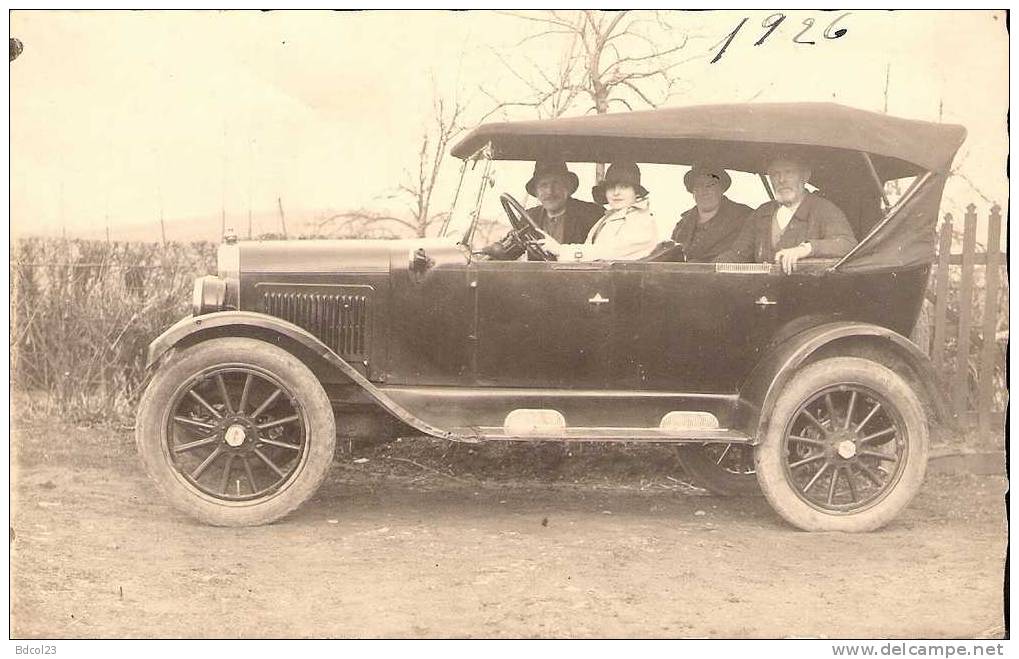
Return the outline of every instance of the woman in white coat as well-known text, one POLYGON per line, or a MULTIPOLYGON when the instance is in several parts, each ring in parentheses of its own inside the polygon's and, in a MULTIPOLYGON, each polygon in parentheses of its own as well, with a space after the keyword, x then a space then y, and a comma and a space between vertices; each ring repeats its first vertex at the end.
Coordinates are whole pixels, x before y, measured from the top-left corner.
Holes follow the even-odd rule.
POLYGON ((547 251, 556 255, 559 261, 634 260, 649 255, 658 243, 658 230, 653 216, 648 207, 648 192, 640 183, 640 171, 636 164, 627 162, 618 162, 610 165, 603 181, 592 188, 593 200, 608 207, 605 214, 590 230, 584 243, 560 243, 547 235, 539 244, 547 251))

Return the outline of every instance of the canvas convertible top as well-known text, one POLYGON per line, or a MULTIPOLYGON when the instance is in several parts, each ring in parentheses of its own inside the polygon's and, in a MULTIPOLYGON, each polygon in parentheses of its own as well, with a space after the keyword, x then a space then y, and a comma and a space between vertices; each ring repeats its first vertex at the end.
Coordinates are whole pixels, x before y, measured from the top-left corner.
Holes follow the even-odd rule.
POLYGON ((707 162, 732 170, 763 174, 769 158, 778 152, 793 153, 809 163, 813 172, 810 182, 845 212, 860 240, 867 239, 846 261, 844 269, 899 267, 932 261, 934 253, 934 234, 943 186, 954 156, 967 135, 964 126, 904 119, 830 103, 744 103, 662 108, 656 110, 529 121, 492 123, 477 127, 452 148, 452 155, 467 159, 490 142, 492 158, 503 160, 564 160, 568 162, 612 162, 617 160, 683 165, 707 162), (922 186, 885 220, 875 174, 881 181, 922 176, 922 186))
POLYGON ((656 110, 541 120, 485 124, 473 130, 452 149, 453 156, 465 159, 490 140, 496 159, 533 160, 546 157, 575 162, 606 162, 626 158, 634 161, 688 165, 707 158, 731 169, 761 173, 768 154, 778 146, 798 148, 820 161, 843 159, 831 150, 870 153, 881 176, 885 180, 916 175, 924 171, 946 172, 967 131, 961 126, 904 119, 829 103, 751 103, 660 108, 656 110))

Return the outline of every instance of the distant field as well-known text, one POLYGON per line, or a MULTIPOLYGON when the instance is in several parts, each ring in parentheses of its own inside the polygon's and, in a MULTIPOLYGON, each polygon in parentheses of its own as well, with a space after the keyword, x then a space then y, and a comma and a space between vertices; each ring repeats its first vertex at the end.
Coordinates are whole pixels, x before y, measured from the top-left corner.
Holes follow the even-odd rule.
MULTIPOLYGON (((200 216, 164 218, 165 239, 169 242, 220 241, 222 237, 223 217, 218 213, 200 216)), ((114 220, 110 222, 110 240, 124 242, 161 242, 163 238, 157 213, 153 218, 143 218, 124 220, 114 220)), ((313 227, 318 219, 333 214, 332 210, 285 209, 288 232, 295 235, 306 233, 313 227)), ((253 212, 251 218, 252 236, 280 232, 281 223, 278 210, 253 212)), ((71 226, 66 232, 67 238, 85 240, 106 240, 106 225, 102 218, 97 218, 84 229, 71 226)), ((11 227, 12 239, 39 237, 55 238, 51 231, 48 235, 40 235, 33 222, 12 218, 11 227)), ((240 238, 247 238, 249 222, 247 210, 240 212, 227 212, 225 226, 235 231, 240 238)))

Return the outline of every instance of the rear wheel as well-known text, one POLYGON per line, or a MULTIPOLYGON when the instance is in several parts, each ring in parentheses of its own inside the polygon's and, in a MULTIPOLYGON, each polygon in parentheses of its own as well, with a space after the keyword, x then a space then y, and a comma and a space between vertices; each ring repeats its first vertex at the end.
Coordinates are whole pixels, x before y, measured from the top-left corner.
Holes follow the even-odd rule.
POLYGON ((753 446, 729 443, 706 443, 697 445, 681 445, 678 450, 678 458, 681 465, 696 484, 713 493, 722 496, 760 496, 761 492, 757 481, 753 446))
POLYGON ((878 528, 897 516, 919 490, 925 473, 929 447, 928 430, 921 403, 905 380, 887 367, 863 358, 843 357, 821 360, 802 369, 780 395, 773 410, 771 426, 757 449, 757 477, 764 495, 783 518, 801 529, 815 531, 870 531, 878 528))
POLYGON ((335 451, 335 422, 331 405, 316 377, 300 360, 279 347, 258 340, 234 337, 209 340, 180 351, 154 375, 139 404, 135 438, 144 465, 158 486, 177 508, 211 525, 238 526, 265 524, 285 516, 312 495, 326 475, 335 451))

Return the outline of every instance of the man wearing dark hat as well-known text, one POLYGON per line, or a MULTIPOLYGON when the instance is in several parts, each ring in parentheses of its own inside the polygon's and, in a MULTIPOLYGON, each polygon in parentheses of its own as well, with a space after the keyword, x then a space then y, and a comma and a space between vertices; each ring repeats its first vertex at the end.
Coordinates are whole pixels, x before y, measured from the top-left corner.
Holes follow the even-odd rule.
POLYGON ((836 205, 820 196, 809 192, 805 187, 811 176, 811 169, 802 158, 794 154, 777 154, 768 162, 766 171, 774 194, 774 200, 764 203, 746 219, 745 226, 731 247, 715 259, 721 262, 773 262, 778 264, 786 274, 791 273, 799 260, 807 257, 826 258, 839 258, 848 253, 858 242, 845 215, 836 205))
POLYGON ((744 220, 753 210, 748 206, 731 201, 724 193, 731 186, 731 178, 725 170, 719 167, 703 164, 692 167, 685 175, 683 181, 687 190, 692 193, 696 205, 683 213, 671 236, 673 242, 682 244, 688 261, 695 262, 712 262, 734 242, 744 225, 744 220))
MULTIPOLYGON (((574 199, 572 195, 579 186, 578 176, 567 169, 566 163, 561 161, 540 161, 535 163, 534 174, 525 187, 528 193, 539 201, 541 205, 527 210, 528 214, 542 230, 560 242, 567 243, 583 242, 591 228, 602 217, 603 209, 595 204, 574 199)), ((525 252, 509 235, 482 249, 482 253, 495 260, 515 260, 525 252)))

